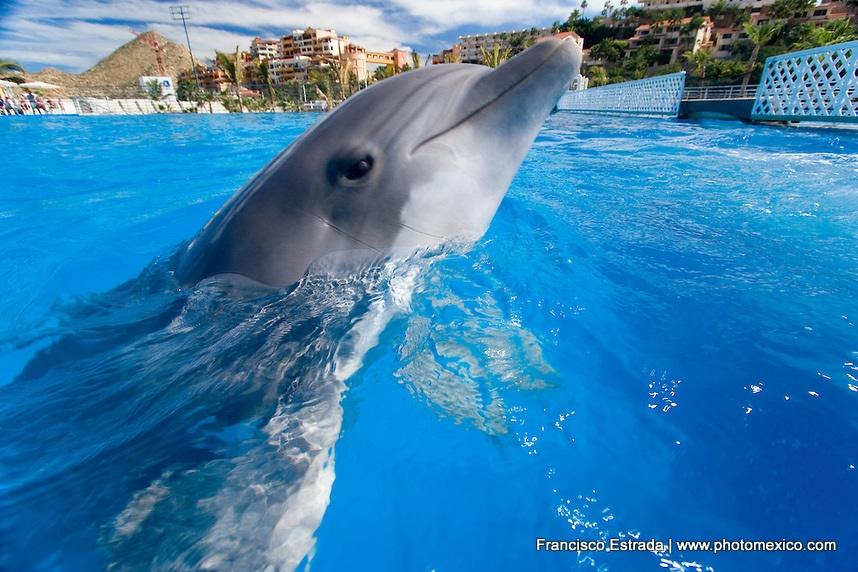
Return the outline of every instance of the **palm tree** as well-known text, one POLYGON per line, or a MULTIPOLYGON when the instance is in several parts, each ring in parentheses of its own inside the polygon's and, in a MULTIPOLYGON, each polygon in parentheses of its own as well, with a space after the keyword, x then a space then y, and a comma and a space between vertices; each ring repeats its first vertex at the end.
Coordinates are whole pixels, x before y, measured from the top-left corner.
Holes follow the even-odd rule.
POLYGON ((452 51, 447 51, 443 53, 443 57, 444 63, 450 64, 454 64, 461 63, 461 51, 451 50, 452 51))
POLYGON ((850 24, 847 19, 830 21, 825 26, 817 26, 807 23, 799 25, 792 29, 790 35, 796 38, 790 49, 800 50, 818 47, 845 42, 858 39, 858 28, 850 24))
POLYGON ((308 73, 308 80, 315 90, 317 97, 325 100, 329 111, 332 109, 333 99, 332 95, 333 87, 332 75, 330 69, 323 69, 311 69, 308 73))
POLYGON ((608 75, 606 71, 603 67, 599 66, 591 66, 587 71, 587 75, 589 79, 589 86, 594 87, 601 86, 607 84, 608 80, 608 75))
POLYGON ((699 79, 700 85, 704 85, 706 77, 706 73, 707 69, 711 64, 714 59, 712 53, 708 50, 701 49, 695 52, 687 51, 683 56, 686 61, 693 64, 695 75, 697 75, 699 79))
POLYGON ((484 47, 480 46, 481 55, 484 64, 491 68, 497 68, 509 58, 511 49, 508 47, 501 50, 500 45, 495 42, 490 53, 484 47))
POLYGON ((419 53, 413 50, 411 55, 412 61, 412 69, 419 69, 421 66, 421 61, 419 53))
POLYGON ((209 112, 210 114, 213 113, 212 103, 215 99, 215 95, 212 91, 206 90, 201 90, 197 95, 198 101, 204 102, 208 104, 209 112))
POLYGON ((234 56, 216 51, 216 64, 226 75, 228 80, 233 86, 238 102, 239 111, 243 111, 243 103, 241 95, 241 86, 243 82, 243 69, 240 48, 236 45, 236 51, 234 56))
POLYGON ((378 68, 374 71, 373 76, 374 80, 379 81, 393 76, 396 72, 392 64, 390 64, 378 68))
POLYGON ((610 38, 606 38, 592 47, 590 51, 591 57, 598 60, 604 60, 610 62, 616 62, 623 58, 627 42, 620 40, 615 40, 610 38))
POLYGON ((256 63, 254 69, 256 76, 260 83, 264 85, 267 91, 270 104, 273 109, 275 102, 275 94, 272 77, 271 77, 269 64, 267 60, 261 60, 256 63))
POLYGON ((24 68, 20 64, 13 60, 4 58, 0 58, 0 78, 5 78, 9 76, 16 76, 25 72, 24 68))
POLYGON ((757 62, 761 48, 771 42, 781 29, 781 23, 777 22, 764 22, 753 26, 747 23, 743 27, 754 47, 748 62, 742 84, 743 89, 747 87, 757 62))

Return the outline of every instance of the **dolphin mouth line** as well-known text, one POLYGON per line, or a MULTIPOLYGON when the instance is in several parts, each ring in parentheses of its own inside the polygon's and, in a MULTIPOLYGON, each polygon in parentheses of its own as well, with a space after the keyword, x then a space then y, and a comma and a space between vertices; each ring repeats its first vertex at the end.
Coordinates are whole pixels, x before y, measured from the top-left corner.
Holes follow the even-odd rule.
POLYGON ((444 241, 449 239, 445 236, 432 234, 425 231, 420 230, 411 226, 400 222, 399 226, 408 230, 424 236, 444 241))
POLYGON ((535 67, 529 72, 516 81, 493 98, 486 102, 468 115, 450 127, 430 137, 419 143, 411 150, 410 154, 414 153, 420 148, 426 144, 454 130, 493 104, 539 71, 563 46, 562 41, 535 67))

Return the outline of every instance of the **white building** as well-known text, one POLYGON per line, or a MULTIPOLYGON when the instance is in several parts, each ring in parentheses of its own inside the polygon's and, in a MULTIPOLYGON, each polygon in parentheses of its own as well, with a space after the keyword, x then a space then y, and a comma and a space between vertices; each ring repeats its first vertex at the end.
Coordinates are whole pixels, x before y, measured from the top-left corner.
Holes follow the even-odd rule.
MULTIPOLYGON (((676 8, 700 7, 705 9, 717 3, 719 0, 639 0, 639 3, 642 8, 649 10, 666 10, 676 8)), ((726 0, 728 6, 731 6, 744 9, 749 9, 767 6, 773 4, 775 0, 726 0)))
POLYGON ((269 71, 272 82, 276 85, 283 84, 293 79, 304 76, 311 65, 311 57, 298 55, 290 58, 278 58, 269 60, 269 71))
POLYGON ((569 37, 583 49, 583 39, 573 32, 553 33, 551 28, 532 28, 519 30, 460 36, 459 41, 461 48, 461 63, 483 64, 482 49, 490 53, 496 44, 501 51, 509 48, 515 50, 522 50, 531 44, 541 39, 553 36, 565 38, 569 37))
POLYGON ((250 54, 252 59, 261 60, 270 60, 280 56, 280 41, 275 39, 273 40, 268 40, 257 37, 251 42, 250 54))
POLYGON ((176 93, 173 78, 165 76, 140 76, 138 82, 140 90, 148 93, 149 85, 153 82, 157 83, 161 91, 161 99, 175 99, 176 93))

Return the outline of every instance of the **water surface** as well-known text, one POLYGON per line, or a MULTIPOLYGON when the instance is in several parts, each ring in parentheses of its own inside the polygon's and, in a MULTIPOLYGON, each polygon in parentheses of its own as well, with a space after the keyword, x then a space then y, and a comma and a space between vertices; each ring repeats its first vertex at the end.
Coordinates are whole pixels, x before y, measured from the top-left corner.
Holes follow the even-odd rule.
POLYGON ((436 253, 413 266, 338 284, 313 281, 291 296, 267 294, 240 303, 215 286, 179 293, 171 281, 171 256, 243 182, 318 118, 307 114, 264 115, 60 118, 8 118, 0 124, 4 155, 0 206, 0 522, 0 549, 16 569, 88 570, 116 562, 131 568, 254 566, 278 551, 258 530, 269 530, 324 450, 313 450, 310 428, 337 419, 336 475, 312 553, 312 569, 454 570, 493 569, 606 570, 851 570, 858 551, 858 346, 853 322, 858 315, 858 138, 854 132, 771 128, 716 121, 687 122, 558 114, 549 118, 485 239, 468 252, 436 253), (836 553, 536 554, 534 539, 629 537, 665 539, 838 540, 836 553), (331 370, 360 320, 383 302, 397 308, 355 374, 344 381, 342 404, 331 370), (307 462, 282 462, 271 450, 292 444, 307 462), (397 283, 409 278, 406 298, 397 297, 397 283))

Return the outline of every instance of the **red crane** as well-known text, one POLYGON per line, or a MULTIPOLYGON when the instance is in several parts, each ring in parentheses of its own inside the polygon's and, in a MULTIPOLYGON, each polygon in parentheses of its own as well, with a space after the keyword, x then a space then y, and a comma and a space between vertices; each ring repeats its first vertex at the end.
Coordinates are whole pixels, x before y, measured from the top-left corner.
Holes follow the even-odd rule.
POLYGON ((159 43, 155 34, 151 32, 137 32, 132 30, 139 40, 147 44, 154 50, 159 73, 161 76, 165 76, 166 72, 162 55, 163 51, 163 47, 159 43))

